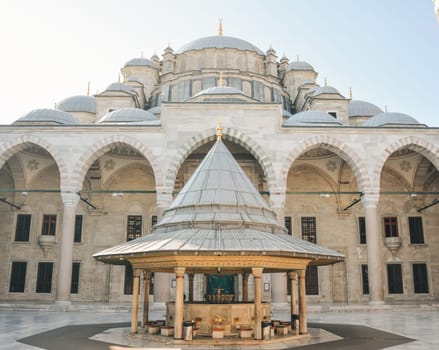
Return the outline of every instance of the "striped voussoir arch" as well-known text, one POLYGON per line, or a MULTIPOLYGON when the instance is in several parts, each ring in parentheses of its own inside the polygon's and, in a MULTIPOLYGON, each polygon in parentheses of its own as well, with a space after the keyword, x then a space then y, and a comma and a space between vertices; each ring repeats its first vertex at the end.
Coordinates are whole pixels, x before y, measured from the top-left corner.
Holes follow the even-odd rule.
POLYGON ((61 187, 69 182, 69 174, 66 160, 62 156, 60 151, 52 144, 46 140, 32 135, 22 135, 4 143, 0 143, 0 170, 6 162, 13 156, 17 153, 27 148, 31 144, 35 145, 42 148, 49 153, 55 162, 59 170, 61 187))
POLYGON ((414 136, 407 136, 396 141, 385 147, 383 151, 377 161, 376 166, 373 170, 374 179, 378 181, 375 185, 375 187, 379 186, 382 170, 386 162, 391 155, 393 153, 403 148, 407 148, 422 155, 430 161, 436 168, 439 172, 439 148, 428 141, 424 139, 414 136))
MULTIPOLYGON (((277 183, 274 169, 270 159, 262 148, 252 139, 248 136, 237 130, 232 128, 223 128, 222 133, 222 138, 235 143, 246 149, 249 153, 253 155, 261 167, 267 180, 268 190, 275 187, 277 183)), ((168 187, 174 188, 175 181, 178 171, 185 160, 191 153, 199 147, 207 143, 216 139, 216 129, 210 128, 199 134, 192 136, 187 142, 182 145, 170 163, 165 181, 168 187)))
POLYGON ((286 186, 289 171, 294 162, 302 155, 308 151, 318 147, 321 147, 334 153, 347 162, 352 169, 355 175, 360 192, 366 188, 370 187, 370 177, 368 169, 364 161, 352 148, 342 141, 328 135, 319 135, 307 139, 299 143, 288 155, 283 166, 282 166, 279 178, 279 182, 285 186, 286 186))
POLYGON ((133 148, 144 156, 149 163, 153 171, 156 184, 156 186, 161 186, 163 177, 158 158, 141 141, 134 139, 131 135, 130 137, 122 135, 112 135, 114 136, 107 137, 96 142, 83 153, 74 167, 71 186, 75 188, 77 192, 82 188, 82 184, 88 170, 95 160, 111 150, 115 144, 125 144, 133 148))

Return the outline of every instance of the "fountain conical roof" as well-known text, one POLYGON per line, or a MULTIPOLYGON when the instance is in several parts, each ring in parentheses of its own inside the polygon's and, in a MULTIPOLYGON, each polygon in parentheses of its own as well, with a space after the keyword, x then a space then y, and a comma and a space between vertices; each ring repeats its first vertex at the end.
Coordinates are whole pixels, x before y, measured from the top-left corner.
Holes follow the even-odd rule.
POLYGON ((272 233, 285 233, 285 228, 278 225, 275 214, 262 197, 220 138, 214 145, 168 209, 164 211, 163 220, 154 228, 159 232, 169 232, 177 226, 181 228, 198 227, 216 229, 236 228, 244 225, 248 228, 257 226, 259 230, 272 233))
POLYGON ((139 238, 102 251, 94 255, 96 259, 116 264, 137 258, 142 259, 150 254, 155 256, 198 255, 240 255, 244 254, 301 258, 313 260, 315 264, 323 265, 343 260, 343 255, 337 252, 286 234, 286 229, 277 223, 276 214, 267 204, 219 137, 215 144, 168 209, 164 211, 163 218, 154 228, 152 233, 139 238))

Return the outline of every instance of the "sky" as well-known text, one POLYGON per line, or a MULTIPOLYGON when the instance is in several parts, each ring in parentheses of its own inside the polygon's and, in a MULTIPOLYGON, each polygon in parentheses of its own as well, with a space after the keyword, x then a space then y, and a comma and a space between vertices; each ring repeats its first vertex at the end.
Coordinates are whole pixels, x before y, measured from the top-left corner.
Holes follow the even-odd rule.
POLYGON ((439 23, 435 17, 432 0, 271 0, 267 1, 251 0, 22 0, 0 0, 0 67, 3 82, 0 86, 0 124, 9 124, 35 108, 53 108, 56 102, 73 95, 86 94, 89 81, 91 94, 103 91, 110 83, 117 81, 120 69, 131 58, 143 56, 149 58, 155 53, 160 56, 169 44, 174 50, 194 39, 217 34, 219 18, 223 19, 224 35, 236 37, 250 42, 266 52, 270 46, 276 51, 279 59, 285 54, 292 61, 297 57, 311 64, 319 72, 318 81, 322 86, 326 76, 328 84, 337 88, 347 98, 352 86, 353 98, 371 102, 388 111, 405 113, 430 126, 439 127, 439 23))

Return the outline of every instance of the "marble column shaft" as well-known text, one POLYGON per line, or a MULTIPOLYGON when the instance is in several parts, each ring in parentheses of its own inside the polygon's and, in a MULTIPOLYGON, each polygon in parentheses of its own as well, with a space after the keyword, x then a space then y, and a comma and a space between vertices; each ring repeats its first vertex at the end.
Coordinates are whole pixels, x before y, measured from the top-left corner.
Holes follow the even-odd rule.
MULTIPOLYGON (((159 302, 164 303, 170 300, 170 283, 172 274, 168 273, 164 273, 156 272, 154 275, 154 302, 159 302)), ((157 217, 158 222, 160 222, 163 215, 163 211, 169 207, 172 203, 173 197, 172 198, 173 188, 169 187, 161 186, 156 187, 157 217)))
POLYGON ((378 211, 377 207, 379 199, 378 195, 366 193, 361 200, 365 210, 366 234, 367 245, 368 265, 369 300, 369 304, 380 304, 384 303, 384 294, 382 276, 383 267, 382 256, 382 240, 380 230, 378 211))
POLYGON ((289 274, 291 290, 291 300, 290 309, 292 317, 291 316, 292 326, 298 331, 296 315, 297 316, 298 315, 297 310, 297 272, 290 272, 289 274))
POLYGON ((175 309, 174 332, 174 339, 183 339, 183 335, 184 301, 184 281, 185 267, 177 267, 174 268, 176 279, 176 286, 175 305, 175 309))
POLYGON ((255 297, 254 301, 255 307, 255 339, 259 340, 262 339, 262 282, 262 276, 263 268, 252 268, 252 272, 254 279, 254 289, 255 297))
POLYGON ((140 278, 141 270, 137 269, 134 269, 133 274, 133 289, 132 302, 131 333, 133 334, 138 332, 138 324, 139 302, 139 296, 140 278))
MULTIPOLYGON (((288 303, 287 280, 287 273, 272 273, 271 276, 271 303, 288 303)), ((270 205, 276 214, 278 223, 279 225, 284 226, 285 224, 284 218, 285 214, 285 210, 286 188, 280 187, 270 188, 270 205)))
POLYGON ((299 270, 298 274, 299 280, 299 333, 302 334, 306 334, 308 333, 307 329, 306 300, 306 295, 305 274, 306 270, 299 270))
POLYGON ((144 289, 144 293, 143 297, 144 297, 143 304, 142 323, 143 328, 145 325, 149 320, 149 299, 150 289, 151 273, 146 271, 144 271, 144 286, 143 284, 144 289))
POLYGON ((79 197, 76 193, 61 193, 64 206, 62 221, 62 231, 59 252, 59 256, 57 280, 56 301, 59 302, 70 302, 70 296, 72 272, 74 231, 76 209, 79 199, 79 197))

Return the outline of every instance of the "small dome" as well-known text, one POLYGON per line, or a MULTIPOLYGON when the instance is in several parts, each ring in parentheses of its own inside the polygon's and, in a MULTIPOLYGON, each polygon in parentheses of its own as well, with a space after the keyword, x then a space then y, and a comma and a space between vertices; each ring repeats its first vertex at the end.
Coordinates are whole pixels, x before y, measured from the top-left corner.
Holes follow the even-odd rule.
POLYGON ((384 112, 380 109, 380 108, 373 104, 365 101, 357 100, 352 100, 349 104, 348 109, 348 113, 349 117, 364 116, 373 116, 379 114, 384 112))
POLYGON ((312 96, 315 97, 322 94, 338 94, 340 95, 339 91, 335 88, 331 86, 320 86, 322 87, 318 87, 313 93, 312 96))
POLYGON ((96 113, 96 99, 92 96, 79 95, 66 98, 57 103, 57 108, 65 112, 81 112, 96 113))
POLYGON ((368 120, 361 125, 364 126, 370 127, 393 126, 408 126, 412 125, 419 126, 425 126, 424 124, 420 124, 417 120, 407 114, 391 112, 385 112, 376 115, 368 120))
POLYGON ((308 124, 331 125, 341 125, 343 124, 332 116, 325 112, 319 111, 303 111, 295 114, 291 117, 285 121, 284 125, 288 126, 289 125, 308 124))
POLYGON ((108 113, 99 120, 98 123, 141 123, 153 121, 157 121, 157 118, 151 113, 147 111, 141 109, 133 108, 125 108, 117 110, 108 113))
POLYGON ((150 60, 146 58, 133 58, 125 63, 124 67, 131 66, 147 66, 155 69, 157 68, 155 64, 150 60))
POLYGON ((197 51, 210 48, 222 49, 226 48, 230 48, 245 51, 252 51, 260 55, 264 55, 263 51, 262 51, 254 45, 244 40, 232 37, 226 36, 210 36, 197 39, 186 44, 179 48, 176 53, 179 54, 189 51, 193 50, 197 51))
POLYGON ((122 91, 131 94, 135 94, 135 93, 132 87, 126 84, 118 82, 116 82, 111 84, 104 90, 107 91, 122 91))
POLYGON ((37 123, 44 124, 42 123, 55 124, 77 124, 76 119, 72 115, 61 110, 55 109, 36 109, 29 112, 13 123, 37 123))
POLYGON ((293 61, 288 65, 287 70, 287 71, 294 70, 309 70, 314 71, 314 70, 313 66, 308 63, 304 61, 293 61))

